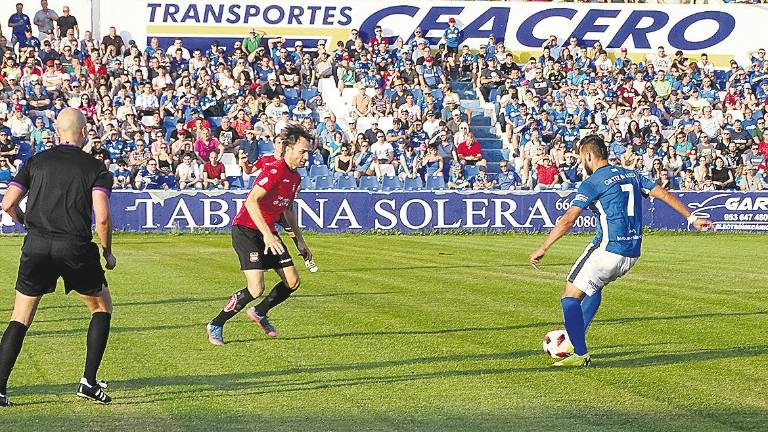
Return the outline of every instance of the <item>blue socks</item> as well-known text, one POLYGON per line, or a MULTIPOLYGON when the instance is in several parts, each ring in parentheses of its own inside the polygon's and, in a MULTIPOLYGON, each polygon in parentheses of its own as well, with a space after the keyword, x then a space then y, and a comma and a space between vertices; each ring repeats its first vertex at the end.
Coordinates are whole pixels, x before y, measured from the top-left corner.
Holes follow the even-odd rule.
POLYGON ((587 354, 587 348, 585 340, 585 326, 583 313, 580 300, 573 297, 565 297, 561 299, 561 303, 566 331, 573 346, 575 354, 582 355, 587 354))
POLYGON ((601 303, 602 297, 602 290, 598 290, 591 296, 585 296, 581 301, 581 307, 583 311, 583 317, 585 332, 589 327, 601 303))

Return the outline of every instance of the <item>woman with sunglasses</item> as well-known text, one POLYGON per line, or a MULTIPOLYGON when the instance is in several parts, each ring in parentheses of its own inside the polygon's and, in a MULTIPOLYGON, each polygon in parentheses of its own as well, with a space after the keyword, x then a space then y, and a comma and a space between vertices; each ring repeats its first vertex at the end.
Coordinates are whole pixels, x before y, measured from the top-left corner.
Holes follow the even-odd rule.
POLYGON ((662 171, 666 171, 663 166, 662 161, 661 159, 654 159, 651 166, 650 175, 653 180, 658 181, 661 177, 661 175, 662 171))

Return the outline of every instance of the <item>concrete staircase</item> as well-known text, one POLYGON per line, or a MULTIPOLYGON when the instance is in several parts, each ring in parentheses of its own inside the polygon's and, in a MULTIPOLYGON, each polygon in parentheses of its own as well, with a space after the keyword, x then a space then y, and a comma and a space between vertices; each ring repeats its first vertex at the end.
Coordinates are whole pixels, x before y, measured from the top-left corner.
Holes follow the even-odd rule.
POLYGON ((467 82, 451 82, 450 85, 452 89, 458 93, 461 99, 461 106, 472 111, 472 120, 470 125, 470 129, 482 147, 483 156, 488 163, 488 173, 495 174, 499 172, 498 163, 504 159, 502 152, 502 139, 497 135, 497 131, 492 120, 493 110, 484 107, 471 83, 467 82))

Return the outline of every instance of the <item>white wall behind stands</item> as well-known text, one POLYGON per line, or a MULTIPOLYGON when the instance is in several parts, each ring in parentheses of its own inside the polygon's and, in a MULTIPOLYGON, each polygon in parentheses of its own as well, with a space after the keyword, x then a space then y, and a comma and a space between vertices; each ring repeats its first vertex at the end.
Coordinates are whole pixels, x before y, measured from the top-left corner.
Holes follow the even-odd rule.
MULTIPOLYGON (((465 31, 466 43, 475 48, 487 41, 490 34, 505 42, 506 47, 517 55, 518 62, 530 55, 540 55, 540 43, 552 33, 564 41, 572 35, 589 44, 599 40, 611 53, 624 46, 638 57, 664 45, 671 54, 679 49, 695 57, 704 51, 720 66, 726 65, 729 58, 746 59, 745 53, 768 44, 759 31, 768 21, 768 10, 761 5, 725 4, 686 5, 510 2, 489 2, 435 1, 403 2, 399 0, 359 1, 335 0, 312 1, 302 0, 274 0, 262 2, 230 0, 49 0, 50 7, 59 13, 63 4, 68 4, 84 30, 96 26, 94 33, 100 38, 113 24, 126 42, 132 38, 143 48, 148 37, 159 36, 165 47, 174 37, 183 37, 187 47, 207 47, 214 38, 228 46, 245 35, 250 27, 261 29, 269 35, 284 36, 291 41, 301 40, 310 47, 320 39, 332 44, 339 40, 346 40, 350 29, 357 28, 368 34, 377 23, 383 26, 385 36, 401 35, 407 40, 419 26, 434 43, 438 42, 449 17, 455 17, 460 28, 465 31)), ((5 36, 11 36, 6 22, 14 9, 15 0, 0 0, 0 18, 5 36)), ((39 0, 23 2, 30 18, 39 8, 39 0)))
MULTIPOLYGON (((84 30, 93 30, 92 4, 92 0, 48 0, 48 7, 61 16, 62 7, 66 5, 70 7, 70 14, 76 17, 78 21, 81 34, 81 38, 84 30)), ((15 4, 21 2, 24 6, 24 13, 29 16, 31 21, 34 19, 34 14, 41 9, 39 0, 0 0, 0 22, 3 35, 10 40, 11 36, 11 29, 8 25, 8 21, 10 16, 15 13, 16 9, 15 4)), ((33 35, 38 36, 37 28, 33 23, 33 35)))

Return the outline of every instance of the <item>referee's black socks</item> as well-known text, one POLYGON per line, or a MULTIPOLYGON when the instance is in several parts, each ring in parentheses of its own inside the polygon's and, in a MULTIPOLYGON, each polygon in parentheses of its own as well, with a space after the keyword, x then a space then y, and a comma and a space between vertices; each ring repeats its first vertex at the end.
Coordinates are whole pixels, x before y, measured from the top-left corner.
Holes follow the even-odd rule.
POLYGON ((282 281, 275 285, 268 295, 264 299, 262 302, 255 306, 255 311, 261 316, 266 316, 269 311, 270 310, 284 301, 295 291, 288 288, 282 281))
POLYGON ((10 322, 0 341, 0 394, 7 394, 7 383, 12 369, 21 350, 24 338, 26 334, 28 327, 21 323, 16 321, 10 321, 10 322))
POLYGON ((104 354, 108 339, 110 328, 111 314, 106 312, 97 312, 92 315, 87 335, 87 349, 84 376, 90 386, 97 385, 96 375, 104 354))
POLYGON ((228 320, 234 316, 241 310, 254 300, 254 298, 246 287, 235 293, 230 298, 230 299, 221 312, 211 322, 212 325, 219 326, 223 326, 228 320))

